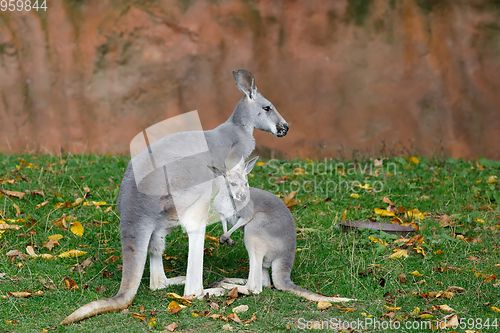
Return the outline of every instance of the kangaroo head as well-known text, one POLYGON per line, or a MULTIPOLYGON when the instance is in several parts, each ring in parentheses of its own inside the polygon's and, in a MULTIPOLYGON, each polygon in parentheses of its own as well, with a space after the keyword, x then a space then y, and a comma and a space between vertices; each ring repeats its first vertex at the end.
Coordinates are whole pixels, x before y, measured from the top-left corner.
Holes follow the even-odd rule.
POLYGON ((247 179, 247 175, 250 173, 259 157, 256 157, 243 164, 243 159, 234 167, 226 172, 225 175, 228 181, 230 190, 234 199, 238 201, 246 201, 249 195, 250 188, 247 179))
POLYGON ((246 115, 241 115, 241 119, 245 119, 246 123, 241 125, 252 126, 258 129, 266 131, 275 136, 282 137, 286 135, 289 127, 286 121, 278 112, 273 104, 259 93, 255 84, 255 80, 252 74, 245 70, 240 69, 238 72, 233 72, 234 79, 239 90, 245 94, 238 104, 238 105, 246 115))
POLYGON ((247 179, 247 175, 250 173, 259 157, 255 157, 245 163, 243 157, 234 166, 235 159, 230 156, 226 159, 225 168, 220 168, 213 166, 208 167, 214 172, 215 176, 222 176, 226 179, 229 189, 234 200, 242 202, 249 200, 249 194, 250 188, 247 179))

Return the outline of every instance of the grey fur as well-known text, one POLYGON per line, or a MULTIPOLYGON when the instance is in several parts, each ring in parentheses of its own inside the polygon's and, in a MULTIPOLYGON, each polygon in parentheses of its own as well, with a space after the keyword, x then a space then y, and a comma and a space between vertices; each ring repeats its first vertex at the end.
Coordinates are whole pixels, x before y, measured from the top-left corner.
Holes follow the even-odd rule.
MULTIPOLYGON (((248 280, 246 285, 247 292, 260 293, 263 287, 271 285, 271 281, 268 268, 272 267, 272 280, 277 290, 285 290, 312 301, 339 302, 351 301, 352 299, 336 297, 328 297, 317 294, 295 285, 290 277, 295 256, 296 244, 295 222, 291 213, 284 203, 272 193, 248 186, 248 183, 242 181, 250 171, 245 164, 246 168, 240 167, 225 173, 230 182, 238 182, 245 187, 248 194, 249 200, 237 200, 234 194, 238 211, 235 218, 226 218, 232 214, 228 209, 226 192, 220 191, 214 200, 214 209, 221 215, 221 222, 225 218, 234 227, 229 231, 224 230, 224 234, 221 238, 221 242, 226 241, 237 228, 242 228, 244 232, 244 242, 249 255, 250 267, 248 280)), ((229 288, 238 286, 230 283, 235 280, 225 279, 214 285, 229 288)), ((246 290, 239 285, 239 290, 246 290)), ((237 190, 242 191, 240 186, 237 190)))
POLYGON ((179 151, 194 149, 186 144, 196 132, 185 132, 173 134, 156 141, 146 148, 129 163, 123 178, 117 204, 121 217, 121 234, 123 265, 122 280, 117 295, 109 299, 98 300, 82 306, 62 321, 61 324, 68 324, 103 312, 121 310, 130 305, 138 289, 143 272, 148 251, 150 255, 150 286, 152 290, 164 288, 170 285, 184 283, 184 277, 167 279, 163 271, 162 255, 165 245, 165 236, 175 227, 180 225, 188 232, 189 244, 188 262, 185 280, 185 295, 194 294, 198 296, 204 293, 202 281, 203 259, 203 248, 210 198, 220 185, 220 179, 214 179, 213 174, 206 166, 211 165, 222 168, 225 160, 230 151, 237 151, 246 159, 255 148, 253 133, 255 127, 279 137, 287 135, 288 125, 272 104, 258 92, 252 74, 240 69, 234 76, 238 87, 245 95, 238 103, 233 113, 227 121, 214 129, 203 132, 209 151, 180 159, 174 164, 154 170, 137 184, 134 175, 133 165, 146 165, 151 160, 148 150, 154 152, 160 159, 162 155, 174 156, 179 151), (176 190, 175 197, 168 191, 172 188, 176 190), (150 195, 144 193, 156 193, 160 190, 162 194, 150 195), (264 111, 263 107, 270 107, 271 111, 264 111))

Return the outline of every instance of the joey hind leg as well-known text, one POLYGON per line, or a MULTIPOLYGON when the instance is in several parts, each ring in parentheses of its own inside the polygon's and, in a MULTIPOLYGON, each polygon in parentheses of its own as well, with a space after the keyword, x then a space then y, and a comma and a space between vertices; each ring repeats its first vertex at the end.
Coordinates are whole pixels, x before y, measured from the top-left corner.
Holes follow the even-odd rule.
POLYGON ((249 257, 249 275, 247 283, 248 290, 254 293, 259 293, 262 291, 263 279, 263 260, 265 249, 258 249, 257 246, 258 242, 256 243, 252 242, 252 239, 251 239, 245 235, 245 245, 246 245, 249 257))

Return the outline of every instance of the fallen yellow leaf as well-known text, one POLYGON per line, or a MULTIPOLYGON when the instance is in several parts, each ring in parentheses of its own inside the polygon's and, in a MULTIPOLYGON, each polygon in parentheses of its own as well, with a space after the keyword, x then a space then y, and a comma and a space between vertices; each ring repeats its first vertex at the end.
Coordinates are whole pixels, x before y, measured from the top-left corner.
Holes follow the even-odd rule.
POLYGON ((154 317, 150 319, 147 325, 149 327, 151 327, 155 325, 156 324, 156 320, 154 317))
POLYGON ((345 312, 356 312, 357 310, 358 309, 351 308, 347 308, 336 305, 335 305, 340 311, 345 312))
POLYGON ((430 314, 426 313, 425 313, 423 314, 422 314, 418 316, 419 318, 428 319, 433 318, 434 316, 430 314))
POLYGON ((491 307, 491 311, 492 310, 496 312, 500 313, 500 308, 496 307, 492 306, 494 307, 491 307))
POLYGON ((404 257, 404 258, 408 258, 408 254, 407 250, 403 249, 394 249, 393 251, 394 253, 389 256, 389 259, 398 259, 404 257))
POLYGON ((63 238, 63 235, 59 234, 56 234, 49 236, 48 239, 51 240, 57 241, 63 238))
POLYGON ((352 193, 351 192, 350 197, 356 199, 360 198, 360 195, 356 193, 352 193))
POLYGON ((415 156, 411 156, 413 157, 410 157, 409 161, 412 163, 417 164, 420 162, 419 158, 415 156))
POLYGON ((78 257, 79 257, 86 254, 87 252, 75 249, 73 250, 67 251, 62 253, 57 256, 60 258, 78 257))
POLYGON ((171 301, 166 309, 170 311, 173 308, 177 308, 182 309, 187 307, 187 306, 180 304, 175 301, 171 301))
POLYGON ((498 180, 496 175, 493 175, 489 177, 487 181, 488 184, 495 184, 499 181, 498 180))
POLYGON ((332 306, 332 303, 328 302, 318 302, 317 306, 319 310, 324 310, 332 306))
POLYGON ((73 204, 71 205, 74 207, 80 205, 83 201, 85 199, 81 198, 77 198, 73 204))
POLYGON ((146 321, 145 320, 147 317, 138 313, 135 313, 131 312, 132 317, 133 317, 142 321, 146 321))
POLYGON ((369 236, 369 238, 372 242, 377 243, 379 243, 381 245, 388 245, 388 243, 381 239, 378 239, 371 236, 369 236))
POLYGON ((384 306, 384 307, 391 311, 401 310, 400 309, 402 308, 400 307, 392 307, 385 305, 384 306))
POLYGON ((366 183, 365 185, 357 184, 356 186, 361 188, 369 190, 370 188, 371 190, 371 188, 370 184, 366 183))
POLYGON ((383 216, 394 216, 396 215, 392 212, 390 212, 384 209, 374 208, 374 212, 378 215, 383 216))
POLYGON ((414 219, 420 220, 424 219, 425 215, 422 213, 417 209, 413 209, 406 212, 406 215, 409 217, 416 218, 414 219))
POLYGON ((84 232, 84 229, 81 223, 77 221, 76 221, 71 224, 71 229, 70 229, 72 233, 78 236, 82 236, 84 232))

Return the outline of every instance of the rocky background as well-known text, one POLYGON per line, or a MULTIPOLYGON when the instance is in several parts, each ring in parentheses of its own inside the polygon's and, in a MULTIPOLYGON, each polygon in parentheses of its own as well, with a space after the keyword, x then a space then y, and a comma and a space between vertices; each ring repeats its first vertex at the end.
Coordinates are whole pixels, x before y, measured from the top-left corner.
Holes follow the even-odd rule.
POLYGON ((261 154, 279 157, 314 158, 405 153, 404 148, 428 156, 479 157, 500 159, 500 2, 496 0, 164 0, 47 0, 47 11, 0 11, 0 151, 6 153, 32 152, 53 153, 66 152, 127 153, 131 139, 142 130, 158 122, 187 111, 198 110, 204 129, 213 128, 227 119, 242 95, 236 88, 231 72, 242 67, 254 73, 259 90, 271 101, 290 124, 289 134, 280 140, 260 131, 255 137, 261 154))

